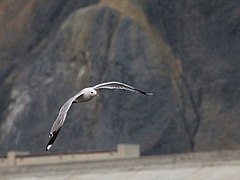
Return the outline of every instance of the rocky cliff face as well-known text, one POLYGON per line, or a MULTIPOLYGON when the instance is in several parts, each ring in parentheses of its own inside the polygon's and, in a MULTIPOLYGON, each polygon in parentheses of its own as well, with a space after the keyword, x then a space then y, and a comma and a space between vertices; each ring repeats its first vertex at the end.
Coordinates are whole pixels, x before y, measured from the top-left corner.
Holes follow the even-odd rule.
POLYGON ((240 147, 238 132, 240 128, 239 115, 239 94, 240 86, 239 59, 240 35, 239 31, 240 3, 236 1, 227 2, 223 1, 193 1, 185 0, 181 1, 131 0, 93 0, 89 1, 81 0, 60 0, 46 1, 15 0, 7 2, 0 2, 0 20, 2 27, 0 31, 0 55, 1 59, 0 68, 0 97, 1 101, 0 118, 0 154, 12 149, 36 152, 43 152, 48 139, 48 133, 61 105, 76 92, 87 86, 110 80, 121 81, 154 93, 154 97, 147 97, 126 92, 112 91, 102 91, 100 99, 95 99, 88 103, 74 104, 69 113, 66 121, 54 146, 52 151, 69 151, 103 149, 112 148, 121 143, 137 143, 141 145, 142 153, 151 154, 223 149, 232 149, 240 147))

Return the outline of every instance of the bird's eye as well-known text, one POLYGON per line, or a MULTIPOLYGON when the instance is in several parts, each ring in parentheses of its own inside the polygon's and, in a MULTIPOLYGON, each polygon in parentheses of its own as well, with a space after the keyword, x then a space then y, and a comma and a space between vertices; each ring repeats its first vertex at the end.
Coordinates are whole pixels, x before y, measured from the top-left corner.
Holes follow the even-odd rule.
POLYGON ((90 93, 93 94, 93 92, 90 93))

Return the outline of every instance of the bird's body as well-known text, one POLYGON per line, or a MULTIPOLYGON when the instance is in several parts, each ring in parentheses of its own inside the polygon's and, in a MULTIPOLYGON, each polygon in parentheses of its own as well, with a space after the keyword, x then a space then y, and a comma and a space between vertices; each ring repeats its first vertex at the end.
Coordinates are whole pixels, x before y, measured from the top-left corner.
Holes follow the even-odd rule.
POLYGON ((85 88, 78 93, 78 94, 74 96, 75 98, 75 102, 85 102, 89 101, 94 97, 98 95, 96 91, 97 90, 95 90, 91 87, 87 88, 85 88))
POLYGON ((141 90, 135 88, 126 84, 114 81, 115 82, 110 82, 102 83, 92 87, 88 87, 83 89, 64 103, 62 107, 60 108, 59 113, 56 119, 53 124, 49 134, 49 141, 46 148, 47 151, 51 148, 59 132, 63 125, 67 115, 67 113, 73 103, 77 103, 90 101, 92 99, 96 96, 98 96, 98 94, 97 90, 102 89, 117 89, 126 90, 134 92, 139 92, 145 95, 154 95, 151 93, 147 93, 141 90))

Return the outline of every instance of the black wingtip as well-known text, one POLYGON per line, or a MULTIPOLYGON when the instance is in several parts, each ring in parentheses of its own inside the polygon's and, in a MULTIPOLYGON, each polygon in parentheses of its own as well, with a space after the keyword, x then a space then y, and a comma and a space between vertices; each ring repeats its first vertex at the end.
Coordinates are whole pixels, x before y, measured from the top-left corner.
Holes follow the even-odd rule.
POLYGON ((149 96, 153 96, 153 93, 147 92, 145 92, 141 90, 136 90, 143 94, 149 96))
POLYGON ((46 147, 46 151, 49 151, 53 144, 61 128, 59 130, 55 131, 51 134, 49 136, 49 141, 46 147))

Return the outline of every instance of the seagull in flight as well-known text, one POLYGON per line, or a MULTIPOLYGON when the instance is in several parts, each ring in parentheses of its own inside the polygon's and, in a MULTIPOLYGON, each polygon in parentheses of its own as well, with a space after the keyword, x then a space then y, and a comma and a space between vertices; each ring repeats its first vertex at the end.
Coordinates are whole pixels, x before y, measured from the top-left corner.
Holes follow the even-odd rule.
POLYGON ((92 99, 96 96, 98 97, 99 96, 97 90, 104 89, 113 89, 126 90, 128 91, 140 93, 148 96, 152 96, 154 94, 146 92, 135 88, 131 86, 120 82, 113 81, 111 82, 107 82, 96 85, 92 87, 88 87, 83 89, 75 95, 69 99, 63 105, 60 109, 59 113, 56 119, 53 124, 49 134, 49 139, 48 143, 46 147, 46 151, 50 150, 50 148, 51 148, 63 125, 67 115, 67 113, 73 103, 77 103, 90 101, 92 99))

